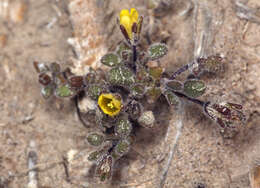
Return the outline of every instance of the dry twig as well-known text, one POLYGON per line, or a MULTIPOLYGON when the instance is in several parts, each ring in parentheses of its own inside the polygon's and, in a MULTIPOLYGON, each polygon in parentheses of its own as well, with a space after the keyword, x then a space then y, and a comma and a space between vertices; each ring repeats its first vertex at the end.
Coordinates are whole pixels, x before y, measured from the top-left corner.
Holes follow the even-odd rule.
POLYGON ((179 138, 180 138, 182 131, 183 123, 183 119, 184 115, 183 110, 184 109, 180 108, 177 113, 177 117, 173 119, 171 119, 169 127, 172 125, 170 124, 175 124, 176 126, 176 133, 175 138, 172 143, 171 146, 167 162, 160 177, 160 182, 159 187, 162 188, 163 188, 166 180, 169 169, 175 153, 179 138), (172 122, 175 121, 177 122, 172 122), (181 112, 182 110, 182 114, 181 112))

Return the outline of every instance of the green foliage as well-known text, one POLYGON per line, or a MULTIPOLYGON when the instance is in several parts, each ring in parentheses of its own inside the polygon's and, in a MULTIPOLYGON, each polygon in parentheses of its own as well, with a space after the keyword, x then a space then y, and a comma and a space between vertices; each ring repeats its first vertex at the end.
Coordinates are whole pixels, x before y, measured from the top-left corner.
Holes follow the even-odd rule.
POLYGON ((108 82, 112 85, 118 85, 128 87, 134 83, 135 81, 135 76, 133 72, 128 68, 125 66, 120 66, 113 68, 109 71, 108 76, 108 82))
POLYGON ((124 137, 125 137, 129 136, 132 130, 132 126, 130 122, 128 121, 130 120, 120 119, 115 126, 115 135, 116 135, 123 138, 124 137))
POLYGON ((104 141, 104 136, 100 134, 96 133, 92 133, 87 136, 87 141, 90 145, 95 146, 100 146, 104 141))
POLYGON ((161 43, 159 43, 151 45, 148 49, 148 54, 150 59, 152 60, 156 60, 166 55, 168 51, 168 49, 166 45, 161 43))
POLYGON ((161 88, 157 87, 151 87, 153 88, 149 88, 146 93, 147 98, 148 96, 148 101, 149 103, 153 103, 156 102, 156 101, 160 96, 162 92, 161 93, 161 88))
POLYGON ((182 91, 183 89, 183 84, 180 82, 175 80, 171 80, 166 83, 167 88, 171 89, 169 90, 178 91, 182 91))
POLYGON ((131 95, 135 98, 142 98, 145 92, 145 88, 144 84, 135 84, 131 87, 130 92, 131 90, 131 95))
POLYGON ((104 151, 102 150, 98 150, 100 151, 95 151, 89 154, 88 159, 90 161, 96 161, 101 158, 104 154, 104 151))
POLYGON ((116 66, 120 63, 120 59, 119 58, 116 54, 112 53, 108 53, 110 54, 107 54, 101 58, 101 63, 107 66, 113 67, 116 66))
POLYGON ((100 95, 101 94, 103 89, 102 88, 102 87, 96 84, 93 84, 89 86, 88 91, 88 95, 91 99, 96 100, 97 100, 100 95))
POLYGON ((55 96, 62 97, 71 97, 73 95, 73 91, 70 89, 69 85, 60 85, 56 90, 55 94, 57 95, 55 96))
POLYGON ((47 99, 53 95, 53 89, 51 85, 47 85, 47 86, 42 88, 41 91, 42 96, 46 99, 47 99))
POLYGON ((120 140, 116 146, 115 148, 115 152, 120 156, 122 156, 126 154, 129 150, 130 148, 130 144, 128 140, 120 140))
POLYGON ((188 95, 189 97, 196 98, 204 94, 206 89, 206 86, 204 82, 200 80, 187 80, 184 84, 184 93, 188 95))
POLYGON ((150 75, 153 79, 158 80, 161 78, 163 71, 164 70, 160 67, 151 67, 153 68, 149 68, 149 70, 148 70, 150 75))
POLYGON ((152 66, 150 62, 154 60, 158 60, 167 54, 169 48, 164 44, 160 43, 152 44, 147 49, 143 49, 143 45, 138 45, 142 22, 142 16, 133 26, 130 31, 120 27, 126 40, 118 45, 115 51, 104 55, 100 60, 103 65, 111 67, 108 72, 92 69, 85 75, 74 75, 69 68, 62 70, 61 66, 57 63, 51 63, 49 66, 43 63, 34 62, 34 66, 38 74, 38 80, 40 84, 42 96, 46 99, 51 97, 70 98, 75 102, 80 121, 84 124, 84 118, 91 119, 90 124, 99 131, 89 134, 86 139, 86 142, 97 149, 89 154, 88 160, 96 163, 96 174, 103 182, 111 179, 114 163, 129 152, 135 136, 138 127, 149 129, 155 127, 156 113, 152 110, 160 111, 162 103, 167 100, 169 108, 176 107, 177 111, 183 100, 187 100, 194 103, 199 104, 206 115, 220 125, 221 129, 234 128, 233 122, 238 123, 244 120, 244 115, 242 111, 242 106, 234 103, 222 103, 218 104, 202 101, 196 98, 202 96, 206 90, 206 84, 197 77, 205 71, 213 72, 220 70, 223 59, 218 55, 205 58, 198 58, 196 66, 193 67, 194 63, 185 65, 179 69, 171 76, 161 67, 159 63, 152 66), (90 112, 81 111, 78 101, 87 96, 94 104, 90 112), (196 79, 176 80, 176 77, 189 69, 196 79))
POLYGON ((164 94, 170 106, 171 105, 176 106, 180 105, 180 100, 179 99, 172 91, 168 90, 164 92, 164 94))

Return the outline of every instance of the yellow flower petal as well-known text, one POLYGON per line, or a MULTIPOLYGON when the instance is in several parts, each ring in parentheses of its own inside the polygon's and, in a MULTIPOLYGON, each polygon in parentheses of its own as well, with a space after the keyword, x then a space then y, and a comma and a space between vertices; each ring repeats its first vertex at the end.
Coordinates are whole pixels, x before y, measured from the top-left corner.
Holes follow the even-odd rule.
POLYGON ((132 23, 137 23, 138 19, 138 13, 136 9, 132 8, 131 11, 130 16, 132 20, 132 23))
POLYGON ((110 93, 106 93, 108 94, 101 94, 98 99, 98 104, 103 112, 108 115, 110 116, 114 116, 118 114, 120 112, 121 108, 121 99, 117 99, 119 98, 110 93))
POLYGON ((121 9, 120 16, 120 20, 121 22, 121 18, 124 16, 130 17, 130 15, 129 11, 130 10, 124 9, 122 11, 121 9))
POLYGON ((138 22, 138 13, 136 9, 132 8, 130 13, 129 10, 125 9, 121 10, 120 15, 120 25, 124 26, 124 27, 127 32, 130 39, 132 39, 132 28, 133 24, 138 22))

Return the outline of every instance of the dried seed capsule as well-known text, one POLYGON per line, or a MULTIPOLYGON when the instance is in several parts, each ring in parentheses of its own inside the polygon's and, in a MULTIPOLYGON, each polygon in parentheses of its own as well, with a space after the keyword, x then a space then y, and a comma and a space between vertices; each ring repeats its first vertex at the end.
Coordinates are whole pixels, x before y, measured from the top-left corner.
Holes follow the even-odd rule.
POLYGON ((113 67, 119 64, 120 63, 120 59, 116 54, 112 53, 109 53, 105 55, 101 58, 101 63, 107 66, 113 67))
POLYGON ((83 83, 84 85, 83 80, 83 76, 72 76, 68 79, 70 87, 75 88, 79 88, 83 87, 83 83))
POLYGON ((206 89, 206 86, 204 82, 200 80, 196 80, 192 79, 194 80, 187 80, 184 84, 184 93, 190 97, 195 98, 196 98, 204 94, 206 89))
POLYGON ((127 140, 120 140, 117 144, 115 148, 115 153, 120 156, 122 156, 126 154, 130 149, 130 142, 127 140))
POLYGON ((87 136, 87 141, 90 145, 95 146, 99 146, 103 143, 105 138, 104 137, 103 135, 96 133, 92 133, 87 136))
POLYGON ((43 85, 44 86, 46 86, 50 84, 52 80, 51 81, 51 77, 47 74, 45 73, 40 73, 39 76, 39 83, 43 85))
POLYGON ((237 104, 230 103, 224 102, 217 104, 219 103, 214 103, 212 104, 209 102, 204 105, 204 110, 207 115, 212 119, 219 124, 222 129, 229 128, 234 128, 238 126, 243 122, 245 121, 245 116, 242 111, 242 106, 237 104))
POLYGON ((120 119, 117 123, 115 127, 115 133, 117 136, 124 137, 124 138, 130 135, 130 134, 132 130, 132 123, 131 125, 130 121, 124 119, 120 119))
POLYGON ((206 71, 214 73, 220 72, 223 68, 224 58, 223 58, 219 55, 213 55, 206 58, 200 58, 197 60, 198 64, 198 67, 197 67, 192 71, 197 75, 203 71, 206 71))
POLYGON ((138 123, 142 126, 146 128, 152 128, 154 124, 155 120, 154 116, 152 111, 145 111, 145 113, 144 111, 138 119, 138 123))
POLYGON ((148 54, 151 60, 155 60, 160 58, 166 55, 168 51, 168 49, 166 45, 162 43, 159 43, 151 45, 148 49, 148 54))
POLYGON ((100 161, 99 159, 96 169, 96 175, 101 178, 100 179, 102 182, 110 179, 112 175, 113 159, 111 155, 105 154, 107 155, 104 155, 101 159, 100 161))

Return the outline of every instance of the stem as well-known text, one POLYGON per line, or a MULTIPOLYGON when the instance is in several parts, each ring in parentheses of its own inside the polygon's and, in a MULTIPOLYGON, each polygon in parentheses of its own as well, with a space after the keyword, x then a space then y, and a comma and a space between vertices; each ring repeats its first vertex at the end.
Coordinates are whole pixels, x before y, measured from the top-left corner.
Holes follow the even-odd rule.
POLYGON ((204 106, 206 102, 202 101, 198 99, 196 99, 189 97, 186 95, 180 92, 174 91, 173 92, 174 94, 179 97, 184 98, 194 103, 198 104, 203 107, 204 106))
POLYGON ((175 72, 173 74, 169 79, 172 80, 174 80, 177 76, 186 71, 192 66, 196 63, 194 62, 190 63, 192 64, 187 64, 180 68, 175 72))
POLYGON ((133 59, 133 69, 135 73, 136 71, 136 66, 137 54, 136 45, 132 45, 133 59))

